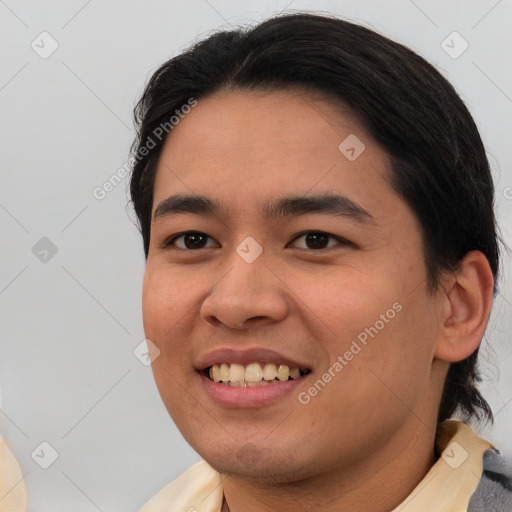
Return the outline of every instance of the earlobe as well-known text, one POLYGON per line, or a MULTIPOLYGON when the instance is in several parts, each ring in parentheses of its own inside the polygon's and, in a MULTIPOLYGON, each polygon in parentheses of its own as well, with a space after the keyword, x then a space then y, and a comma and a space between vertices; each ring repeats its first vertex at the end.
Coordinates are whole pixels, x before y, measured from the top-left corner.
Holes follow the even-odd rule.
POLYGON ((460 266, 455 272, 453 285, 443 292, 446 302, 446 313, 443 318, 440 328, 440 336, 435 348, 434 354, 436 358, 449 362, 457 362, 469 357, 478 347, 483 336, 488 321, 493 297, 494 279, 488 260, 482 252, 476 250, 467 253, 461 262, 460 266))

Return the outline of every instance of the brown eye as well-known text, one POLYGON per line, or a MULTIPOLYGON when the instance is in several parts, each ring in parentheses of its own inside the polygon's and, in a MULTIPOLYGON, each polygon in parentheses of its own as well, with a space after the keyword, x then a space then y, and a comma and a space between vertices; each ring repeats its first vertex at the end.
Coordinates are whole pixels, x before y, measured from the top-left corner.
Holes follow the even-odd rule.
POLYGON ((166 247, 175 246, 181 249, 188 250, 201 249, 206 247, 207 240, 212 238, 208 235, 200 232, 190 231, 191 232, 186 232, 174 237, 165 244, 166 247), (182 242, 177 243, 180 239, 182 242))
POLYGON ((318 250, 327 249, 333 247, 337 245, 344 245, 349 244, 349 242, 329 234, 328 233, 312 231, 310 232, 304 233, 295 238, 293 242, 295 243, 297 240, 304 239, 304 243, 297 248, 308 249, 313 249, 318 250))

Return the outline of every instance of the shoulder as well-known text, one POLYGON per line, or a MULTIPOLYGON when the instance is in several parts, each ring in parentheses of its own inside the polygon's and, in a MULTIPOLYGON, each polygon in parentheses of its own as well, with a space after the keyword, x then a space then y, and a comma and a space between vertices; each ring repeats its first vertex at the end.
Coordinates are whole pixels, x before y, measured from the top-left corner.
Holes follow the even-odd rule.
POLYGON ((222 482, 219 474, 209 465, 203 459, 192 466, 170 483, 164 487, 144 505, 140 512, 169 512, 178 510, 187 512, 196 510, 216 512, 220 509, 222 503, 223 495, 222 482))
POLYGON ((512 511, 512 475, 499 451, 495 447, 485 451, 483 458, 483 468, 482 475, 477 488, 471 498, 469 505, 468 512, 507 512, 512 511))
POLYGON ((1 499, 0 510, 16 510, 22 512, 27 510, 27 491, 23 473, 20 465, 16 457, 9 447, 4 438, 0 436, 0 497, 1 499))

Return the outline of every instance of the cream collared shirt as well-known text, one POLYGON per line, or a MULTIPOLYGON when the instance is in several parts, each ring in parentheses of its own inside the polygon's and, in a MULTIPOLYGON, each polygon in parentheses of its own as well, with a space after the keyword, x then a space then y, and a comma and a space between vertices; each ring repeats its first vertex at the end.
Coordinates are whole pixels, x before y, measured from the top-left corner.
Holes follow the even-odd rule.
POLYGON ((27 508, 27 492, 21 468, 15 456, 8 446, 4 439, 0 437, 0 512, 25 512, 27 508))
MULTIPOLYGON (((459 421, 449 420, 440 425, 436 439, 436 449, 441 456, 427 474, 405 500, 391 512, 466 512, 471 497, 478 485, 483 470, 483 453, 493 445, 477 436, 470 427, 459 421)), ((191 467, 172 482, 159 491, 155 496, 144 505, 140 512, 222 512, 223 496, 223 489, 220 475, 204 461, 200 461, 191 467)))

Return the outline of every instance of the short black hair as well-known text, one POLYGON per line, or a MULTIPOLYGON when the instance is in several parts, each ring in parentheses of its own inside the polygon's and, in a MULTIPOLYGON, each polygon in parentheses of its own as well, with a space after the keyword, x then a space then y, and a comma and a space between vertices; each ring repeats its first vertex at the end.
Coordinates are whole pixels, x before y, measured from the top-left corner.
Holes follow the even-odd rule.
MULTIPOLYGON (((441 271, 454 271, 468 251, 479 250, 486 256, 493 274, 496 294, 499 265, 499 237, 493 208, 494 187, 484 146, 472 116, 450 83, 427 61, 406 47, 360 25, 331 16, 300 12, 275 16, 255 26, 217 32, 164 63, 151 77, 134 111, 137 135, 132 147, 133 170, 130 185, 131 198, 140 225, 146 259, 148 255, 156 168, 166 137, 154 137, 162 132, 161 127, 170 127, 169 118, 184 106, 221 90, 284 90, 297 86, 324 93, 348 106, 391 158, 392 166, 390 184, 412 209, 421 226, 428 286, 431 292, 437 288, 441 271), (152 140, 151 151, 142 151, 152 140)), ((491 408, 475 386, 481 380, 476 366, 478 349, 465 360, 451 364, 445 383, 438 416, 439 423, 457 412, 465 419, 493 419, 491 408)))

